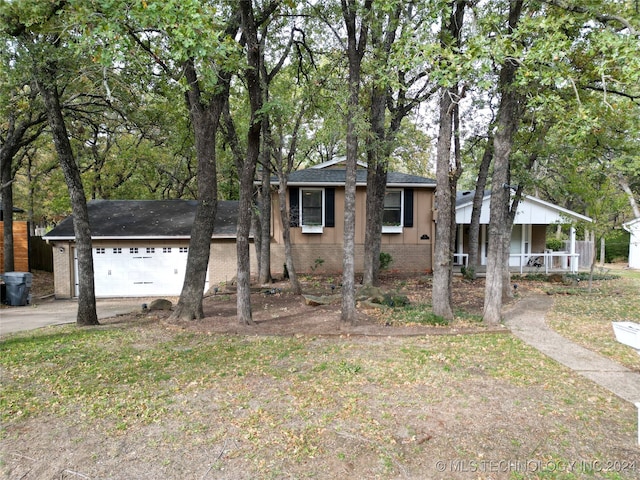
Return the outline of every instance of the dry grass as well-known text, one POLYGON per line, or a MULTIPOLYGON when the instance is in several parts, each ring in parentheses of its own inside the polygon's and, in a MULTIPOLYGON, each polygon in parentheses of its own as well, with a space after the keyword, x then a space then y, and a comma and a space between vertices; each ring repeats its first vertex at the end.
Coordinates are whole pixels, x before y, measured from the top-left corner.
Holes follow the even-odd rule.
POLYGON ((578 291, 568 295, 554 295, 555 304, 553 309, 547 317, 549 325, 564 336, 635 371, 640 371, 640 356, 631 348, 616 341, 612 329, 611 322, 628 320, 640 323, 640 272, 617 268, 611 272, 621 277, 615 280, 595 282, 592 293, 588 293, 586 285, 582 285, 578 291))
MULTIPOLYGON (((286 478, 457 479, 585 478, 640 479, 640 450, 637 445, 637 409, 504 333, 400 337, 298 334, 285 336, 210 334, 206 329, 180 330, 156 318, 131 316, 103 326, 81 329, 69 325, 16 335, 1 342, 0 366, 3 384, 0 410, 3 420, 1 469, 6 478, 53 478, 282 479, 286 478)), ((605 322, 637 311, 637 292, 626 278, 599 285, 597 294, 564 295, 555 287, 554 323, 566 313, 576 337, 591 340, 598 330, 598 342, 588 342, 593 349, 613 348, 620 355, 605 322)), ((425 284, 416 284, 415 300, 428 301, 425 284)), ((469 310, 478 309, 477 295, 463 294, 469 310)), ((545 285, 521 283, 520 291, 545 289, 545 285)), ((403 280, 396 287, 410 290, 410 282, 403 280)), ((457 287, 471 289, 480 285, 459 283, 457 287)))

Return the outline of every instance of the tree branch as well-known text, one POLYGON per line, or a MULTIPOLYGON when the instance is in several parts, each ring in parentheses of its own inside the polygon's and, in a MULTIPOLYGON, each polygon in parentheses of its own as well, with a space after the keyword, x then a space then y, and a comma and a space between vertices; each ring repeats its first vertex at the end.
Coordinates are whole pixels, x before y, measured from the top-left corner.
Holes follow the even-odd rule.
POLYGON ((628 29, 631 35, 638 36, 640 33, 633 26, 628 19, 618 15, 607 14, 593 11, 586 7, 578 5, 570 5, 566 2, 562 0, 547 0, 547 3, 567 11, 577 13, 593 15, 597 20, 604 24, 617 23, 621 25, 623 29, 628 29))

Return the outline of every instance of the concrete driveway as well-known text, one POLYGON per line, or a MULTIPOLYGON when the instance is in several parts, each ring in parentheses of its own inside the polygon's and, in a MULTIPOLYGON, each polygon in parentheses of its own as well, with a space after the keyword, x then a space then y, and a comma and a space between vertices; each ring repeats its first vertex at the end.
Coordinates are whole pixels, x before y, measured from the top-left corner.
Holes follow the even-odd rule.
MULTIPOLYGON (((0 336, 16 332, 35 329, 46 326, 72 323, 76 321, 78 304, 76 300, 60 300, 48 299, 46 300, 34 300, 31 305, 23 306, 3 306, 0 310, 0 336)), ((140 311, 143 303, 148 303, 147 299, 133 298, 124 299, 100 299, 96 300, 98 319, 113 317, 119 315, 140 311)))

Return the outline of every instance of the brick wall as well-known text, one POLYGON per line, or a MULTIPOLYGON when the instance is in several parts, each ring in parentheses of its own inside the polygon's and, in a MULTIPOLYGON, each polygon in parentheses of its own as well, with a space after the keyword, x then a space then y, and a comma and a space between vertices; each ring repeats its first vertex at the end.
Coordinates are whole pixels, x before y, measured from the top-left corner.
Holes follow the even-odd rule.
MULTIPOLYGON (((225 239, 221 240, 215 239, 211 245, 209 267, 209 283, 212 287, 222 283, 227 283, 235 279, 237 272, 237 261, 236 244, 235 239, 225 239)), ((255 252, 254 244, 250 243, 250 265, 252 278, 257 277, 257 262, 255 252)))
MULTIPOLYGON (((317 267, 316 272, 326 274, 337 274, 342 272, 343 249, 341 245, 293 245, 292 249, 297 273, 312 273, 316 259, 323 259, 322 264, 317 267)), ((421 245, 396 245, 390 244, 382 246, 382 252, 389 253, 392 257, 392 262, 388 269, 406 272, 424 272, 432 268, 431 243, 426 243, 421 245)), ((285 261, 284 254, 284 245, 273 245, 272 246, 271 260, 272 274, 276 276, 282 275, 285 261)), ((355 258, 355 268, 357 273, 362 273, 364 266, 364 245, 356 245, 355 258)))
POLYGON ((68 242, 56 242, 53 246, 54 285, 55 298, 61 299, 72 298, 75 294, 75 287, 72 274, 73 270, 73 252, 71 246, 68 242))

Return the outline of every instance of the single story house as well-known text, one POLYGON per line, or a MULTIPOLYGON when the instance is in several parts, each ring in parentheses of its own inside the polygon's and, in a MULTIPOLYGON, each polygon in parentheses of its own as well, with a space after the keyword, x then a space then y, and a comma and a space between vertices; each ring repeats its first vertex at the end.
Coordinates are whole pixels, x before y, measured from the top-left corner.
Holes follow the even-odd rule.
MULTIPOLYGON (((197 202, 186 200, 125 201, 95 200, 88 203, 92 234, 96 297, 180 295, 184 278, 191 230, 197 202)), ((341 273, 343 258, 345 171, 343 159, 290 173, 286 199, 290 210, 292 250, 297 270, 303 272, 341 273)), ((433 179, 396 172, 389 172, 384 207, 381 251, 392 256, 391 268, 406 272, 431 271, 435 237, 434 204, 436 183, 433 179)), ((545 266, 559 261, 563 268, 577 269, 574 228, 568 252, 550 253, 545 250, 547 225, 591 220, 587 217, 530 196, 524 196, 515 219, 511 243, 511 266, 521 267, 535 257, 541 257, 545 266)), ((220 201, 212 238, 206 288, 233 279, 237 273, 236 238, 238 201, 220 201)), ((53 246, 55 291, 57 299, 77 296, 77 262, 72 217, 67 217, 43 238, 53 246)), ((271 264, 273 274, 280 275, 285 271, 283 230, 279 212, 278 179, 272 177, 271 264)), ((363 271, 366 198, 366 165, 358 164, 356 193, 356 272, 363 271)), ((468 226, 471 214, 472 192, 459 192, 456 204, 456 221, 458 225, 455 260, 459 264, 465 264, 468 253, 468 226)), ((490 193, 485 193, 481 219, 480 252, 481 264, 486 264, 490 193)), ((251 248, 251 270, 256 271, 255 250, 251 248)))
MULTIPOLYGON (((191 229, 195 215, 197 202, 188 200, 91 200, 87 205, 91 225, 96 297, 109 297, 175 296, 180 294, 184 279, 191 229)), ((212 239, 206 289, 211 285, 231 280, 236 275, 236 236, 238 203, 234 201, 220 201, 212 239)), ((65 219, 47 234, 43 238, 53 246, 54 262, 54 281, 56 298, 70 298, 78 295, 77 260, 72 216, 65 219)))
MULTIPOLYGON (((578 222, 591 222, 592 220, 588 217, 529 195, 522 195, 513 224, 510 248, 510 266, 522 269, 527 266, 539 267, 544 265, 546 269, 559 267, 577 271, 579 263, 579 255, 576 250, 576 238, 574 224, 578 222), (546 237, 547 227, 552 224, 572 224, 568 248, 566 252, 549 252, 546 248, 546 237)), ((456 222, 458 227, 456 242, 455 262, 460 265, 466 264, 469 246, 468 234, 473 204, 474 191, 462 191, 457 193, 456 204, 456 222)), ((488 228, 490 217, 490 206, 491 192, 484 192, 480 220, 479 257, 480 265, 486 265, 488 246, 488 228)))
MULTIPOLYGON (((180 295, 184 279, 191 227, 195 216, 196 202, 185 200, 94 200, 87 203, 91 227, 96 297, 180 295)), ((344 187, 346 171, 340 161, 332 161, 290 174, 287 198, 290 202, 293 252, 297 269, 301 272, 310 272, 321 262, 321 272, 338 272, 342 271, 343 249, 344 187)), ((395 172, 389 172, 385 205, 382 250, 392 256, 392 268, 417 272, 430 270, 435 232, 433 209, 435 181, 427 178, 395 172)), ((220 201, 213 234, 206 287, 231 280, 237 273, 236 239, 238 201, 220 201)), ((77 261, 73 223, 70 215, 43 237, 53 247, 55 295, 58 299, 78 296, 77 261)), ((366 165, 360 164, 357 174, 356 210, 356 270, 362 271, 364 252, 366 180, 366 165)), ((285 262, 277 192, 274 187, 272 210, 272 272, 282 276, 285 262)), ((256 271, 255 250, 251 248, 252 271, 256 271)))
POLYGON ((630 233, 629 260, 629 268, 636 269, 640 269, 640 217, 623 224, 623 228, 630 233))
MULTIPOLYGON (((292 172, 288 179, 287 201, 289 201, 292 251, 297 271, 308 272, 319 266, 317 272, 342 272, 344 228, 344 205, 346 170, 342 158, 305 169, 292 172)), ((391 268, 409 272, 424 272, 432 269, 432 261, 435 233, 435 225, 433 220, 435 180, 423 177, 396 172, 388 172, 384 207, 381 251, 390 254, 392 259, 391 268)), ((364 267, 364 253, 366 198, 366 165, 360 163, 357 170, 356 193, 355 272, 361 272, 364 267)), ((285 261, 282 228, 277 190, 278 178, 272 178, 271 182, 274 187, 272 195, 272 234, 271 263, 273 272, 278 273, 283 270, 285 261)))

